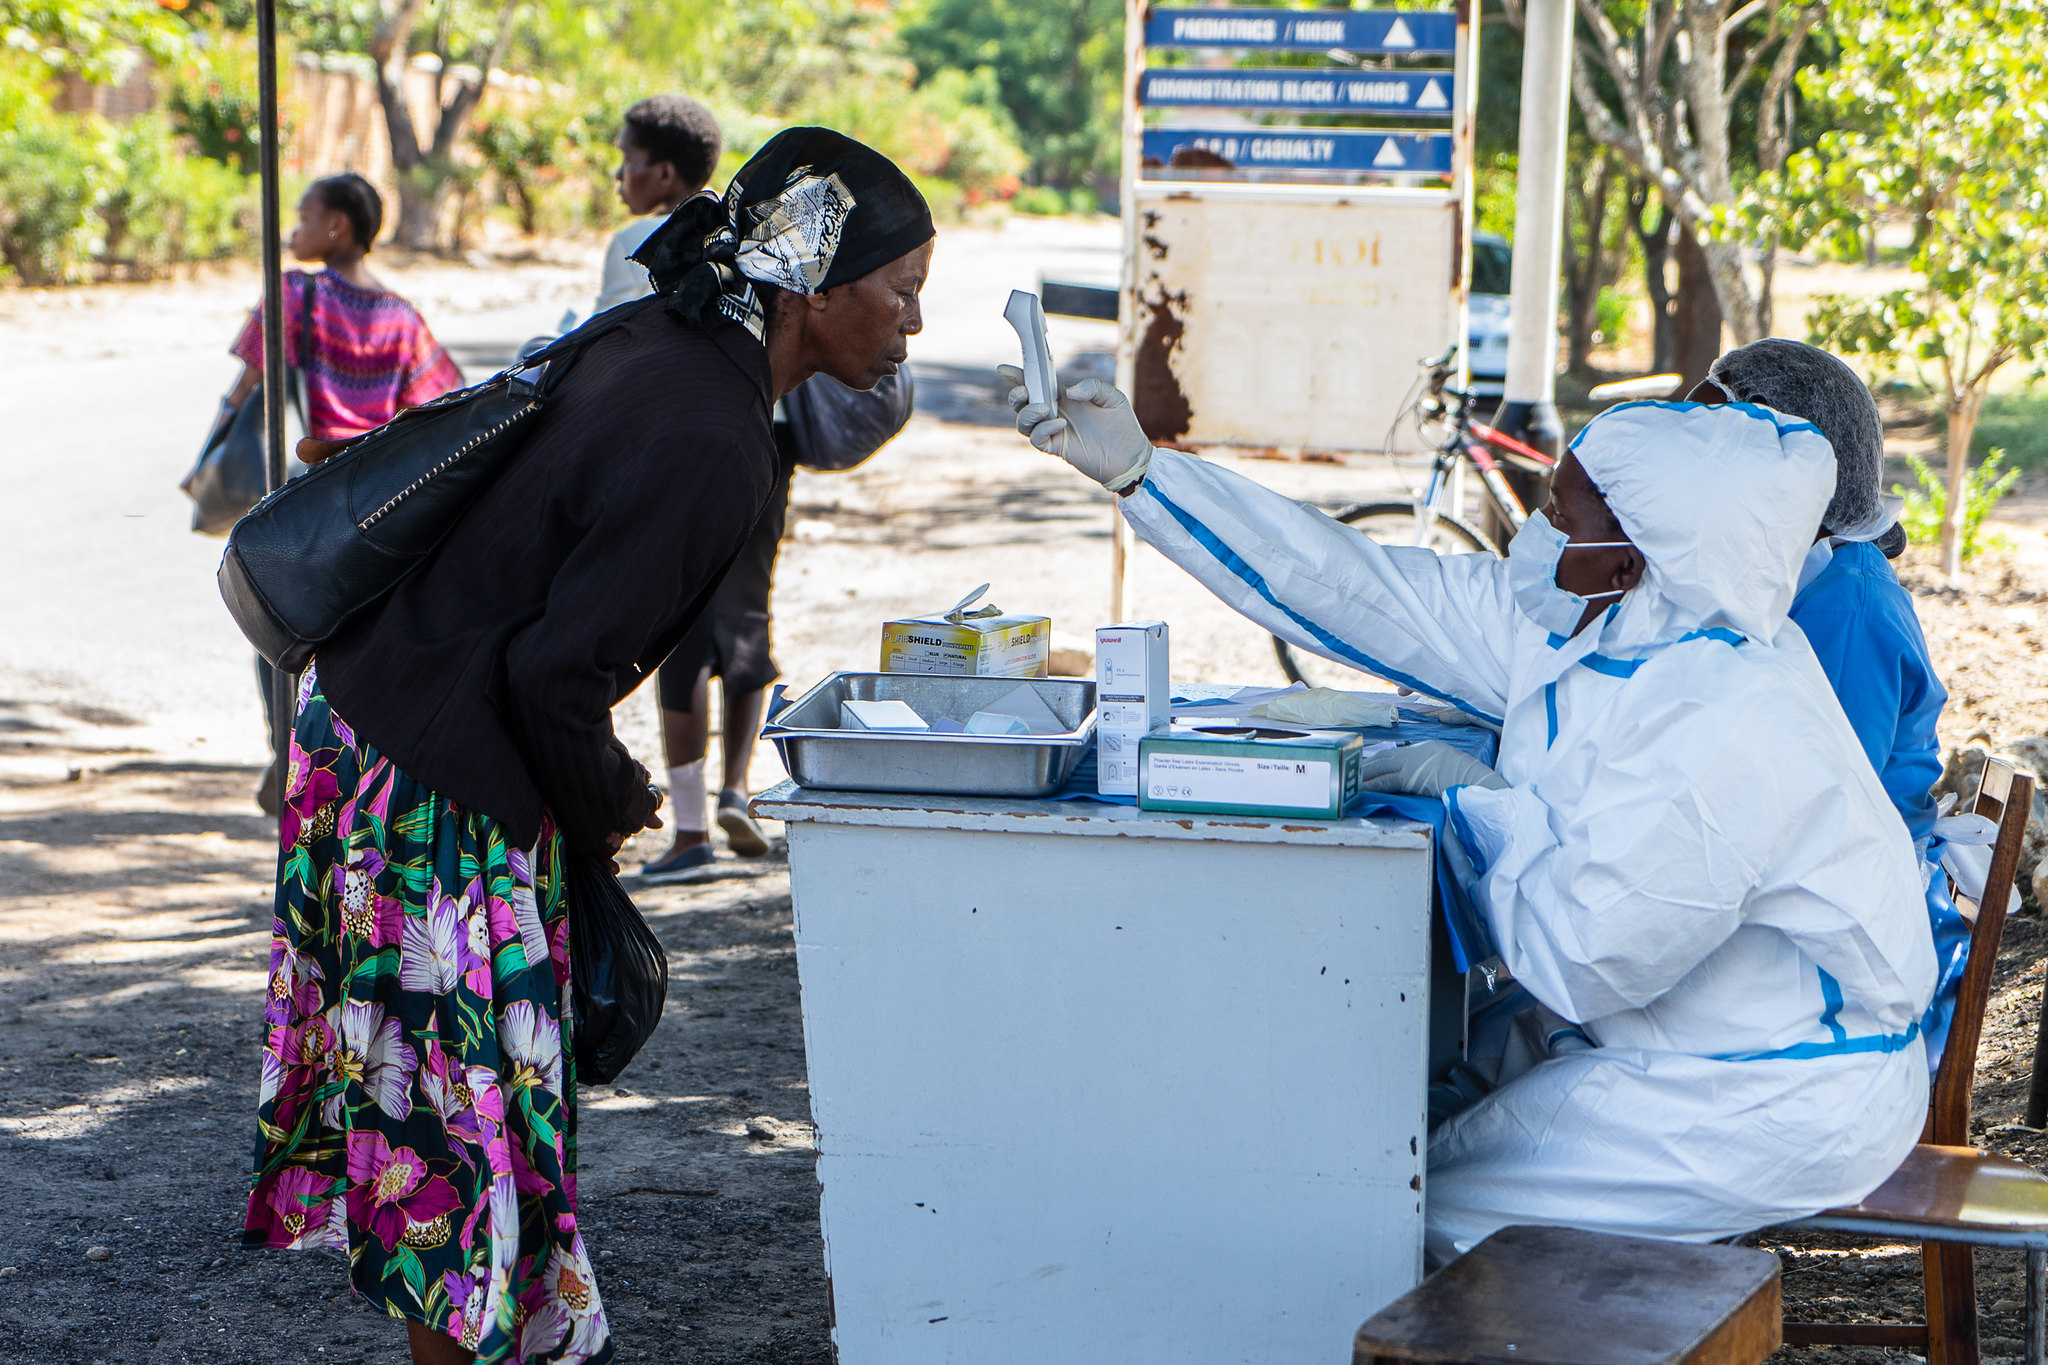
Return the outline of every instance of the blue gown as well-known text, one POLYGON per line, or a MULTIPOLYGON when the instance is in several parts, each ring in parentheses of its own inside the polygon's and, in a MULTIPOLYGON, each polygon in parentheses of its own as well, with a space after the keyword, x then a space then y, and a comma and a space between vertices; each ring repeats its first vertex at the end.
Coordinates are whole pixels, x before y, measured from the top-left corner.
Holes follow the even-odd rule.
POLYGON ((1926 899, 1940 967, 1939 987, 1923 1025, 1930 1062, 1939 1060, 1968 950, 1970 925, 1955 908, 1939 864, 1939 843, 1932 837, 1937 810, 1931 788, 1942 772, 1936 725, 1947 695, 1934 670, 1911 599, 1881 552, 1868 542, 1838 545, 1825 569, 1795 597, 1789 614, 1808 639, 1880 781, 1931 868, 1926 899))

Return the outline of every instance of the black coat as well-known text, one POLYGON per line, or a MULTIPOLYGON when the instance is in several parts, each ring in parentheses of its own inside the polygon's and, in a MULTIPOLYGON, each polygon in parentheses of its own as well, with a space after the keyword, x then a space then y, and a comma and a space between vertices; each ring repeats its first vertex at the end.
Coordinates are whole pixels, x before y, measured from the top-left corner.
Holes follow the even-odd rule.
POLYGON ((320 685, 337 715, 398 768, 455 803, 497 818, 516 847, 531 847, 548 810, 574 851, 594 851, 615 831, 640 827, 652 809, 647 773, 612 733, 611 708, 655 669, 701 613, 762 512, 777 474, 767 352, 743 327, 694 330, 656 307, 592 344, 540 414, 531 438, 427 562, 316 657, 320 685))

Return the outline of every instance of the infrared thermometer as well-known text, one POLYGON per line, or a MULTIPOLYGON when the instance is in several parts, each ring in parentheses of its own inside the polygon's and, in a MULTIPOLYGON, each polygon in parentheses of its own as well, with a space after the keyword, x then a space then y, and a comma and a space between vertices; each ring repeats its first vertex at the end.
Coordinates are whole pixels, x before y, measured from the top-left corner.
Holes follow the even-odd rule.
POLYGON ((1045 316, 1040 299, 1035 293, 1012 291, 1003 315, 1017 333, 1022 347, 1022 367, 1027 395, 1031 404, 1057 408, 1056 372, 1048 343, 1045 316))

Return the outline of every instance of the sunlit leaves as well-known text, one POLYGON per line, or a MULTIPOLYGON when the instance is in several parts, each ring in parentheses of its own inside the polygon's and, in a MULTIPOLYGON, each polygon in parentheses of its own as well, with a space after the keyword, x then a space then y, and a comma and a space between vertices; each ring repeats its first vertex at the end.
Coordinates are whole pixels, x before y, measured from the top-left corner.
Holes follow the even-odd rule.
POLYGON ((185 53, 188 29, 180 15, 152 0, 0 0, 0 48, 33 55, 52 71, 74 71, 96 82, 117 82, 127 75, 140 55, 146 55, 161 63, 172 63, 185 53))
POLYGON ((1811 149, 1793 158, 1773 195, 1789 240, 1849 260, 1871 253, 1874 233, 1889 224, 1910 230, 1908 264, 1925 286, 1872 299, 1828 299, 1815 309, 1815 339, 1850 350, 1940 364, 1953 399, 1978 387, 2009 360, 2040 357, 2048 331, 2048 198, 2040 174, 2048 159, 2048 65, 2038 51, 2048 0, 1979 0, 1969 5, 1927 6, 1912 0, 1851 0, 1835 7, 1842 50, 1837 64, 1806 73, 1801 85, 1831 127, 1811 149))

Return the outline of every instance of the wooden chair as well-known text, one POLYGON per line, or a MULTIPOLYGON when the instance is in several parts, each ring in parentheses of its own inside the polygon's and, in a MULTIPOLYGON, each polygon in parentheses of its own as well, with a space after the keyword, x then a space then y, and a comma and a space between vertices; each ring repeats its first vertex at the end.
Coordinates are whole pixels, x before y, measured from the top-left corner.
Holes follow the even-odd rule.
POLYGON ((1921 1240, 1927 1312, 1924 1324, 1783 1323, 1785 1344, 1878 1346, 1922 1351, 1929 1365, 1980 1365, 1973 1251, 1978 1245, 2025 1248, 2027 1254, 2026 1365, 2043 1365, 2043 1272, 2048 1269, 2048 1179, 2026 1165, 1974 1149, 1968 1131, 1975 1064, 1990 985, 2033 797, 2034 779, 2001 762, 1986 762, 1974 811, 1999 823, 1982 905, 1978 907, 1968 960, 1920 1142, 1893 1176, 1856 1206, 1834 1209, 1783 1227, 1921 1240))
POLYGON ((1365 1323, 1354 1340, 1354 1365, 1757 1365, 1779 1346, 1780 1272, 1776 1256, 1744 1247, 1687 1244, 1553 1227, 1517 1226, 1500 1230, 1365 1323))

